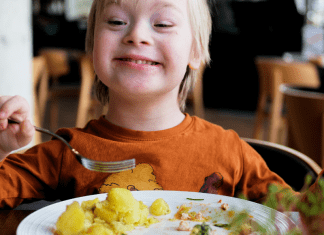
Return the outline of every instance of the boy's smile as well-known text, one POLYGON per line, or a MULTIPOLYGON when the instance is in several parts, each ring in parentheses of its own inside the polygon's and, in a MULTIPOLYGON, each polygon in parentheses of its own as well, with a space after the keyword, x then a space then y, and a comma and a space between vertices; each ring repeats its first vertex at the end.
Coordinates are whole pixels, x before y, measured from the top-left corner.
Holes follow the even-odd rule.
POLYGON ((126 55, 128 56, 123 56, 115 59, 117 66, 127 66, 134 69, 141 70, 155 69, 156 67, 161 65, 162 64, 158 62, 151 59, 150 58, 136 55, 126 55))

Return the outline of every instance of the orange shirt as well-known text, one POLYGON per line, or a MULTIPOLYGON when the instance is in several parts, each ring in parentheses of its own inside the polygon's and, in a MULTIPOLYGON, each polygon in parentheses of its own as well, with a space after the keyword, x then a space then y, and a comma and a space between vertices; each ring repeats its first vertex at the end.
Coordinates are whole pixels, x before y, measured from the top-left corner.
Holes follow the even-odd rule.
POLYGON ((167 130, 147 132, 130 130, 113 125, 102 117, 97 120, 92 120, 82 129, 77 128, 61 129, 56 132, 67 139, 71 145, 85 157, 103 161, 118 161, 135 157, 137 166, 133 170, 112 174, 95 172, 85 169, 77 160, 73 153, 62 143, 58 140, 52 140, 31 148, 24 154, 12 154, 0 163, 0 208, 17 206, 25 199, 45 199, 49 200, 64 199, 105 192, 114 187, 123 187, 132 190, 171 190, 213 193, 230 196, 238 196, 241 192, 253 201, 257 201, 265 196, 269 183, 279 183, 285 187, 289 187, 279 176, 269 170, 262 157, 232 130, 225 130, 221 127, 196 117, 192 117, 187 114, 184 121, 176 127, 167 130))

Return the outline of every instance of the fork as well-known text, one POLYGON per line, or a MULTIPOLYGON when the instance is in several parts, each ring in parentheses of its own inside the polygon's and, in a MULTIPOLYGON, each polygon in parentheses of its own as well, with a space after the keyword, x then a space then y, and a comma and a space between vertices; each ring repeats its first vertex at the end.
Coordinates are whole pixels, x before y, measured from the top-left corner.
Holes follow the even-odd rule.
MULTIPOLYGON (((105 173, 114 173, 129 170, 135 168, 135 159, 131 159, 120 161, 99 161, 90 159, 83 156, 76 150, 62 137, 46 129, 40 127, 34 126, 35 130, 52 136, 60 140, 70 148, 70 149, 75 155, 78 161, 86 168, 90 170, 105 173)), ((9 119, 8 118, 8 123, 11 124, 20 124, 20 122, 15 120, 9 119)))

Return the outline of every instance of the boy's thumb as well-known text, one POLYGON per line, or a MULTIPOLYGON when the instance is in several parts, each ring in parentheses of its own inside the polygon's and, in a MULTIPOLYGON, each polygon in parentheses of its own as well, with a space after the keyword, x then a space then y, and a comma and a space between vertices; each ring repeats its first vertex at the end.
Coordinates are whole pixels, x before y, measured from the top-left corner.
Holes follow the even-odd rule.
POLYGON ((20 144, 24 145, 24 146, 30 143, 32 140, 35 133, 35 129, 30 120, 26 119, 20 125, 20 134, 19 138, 20 144))

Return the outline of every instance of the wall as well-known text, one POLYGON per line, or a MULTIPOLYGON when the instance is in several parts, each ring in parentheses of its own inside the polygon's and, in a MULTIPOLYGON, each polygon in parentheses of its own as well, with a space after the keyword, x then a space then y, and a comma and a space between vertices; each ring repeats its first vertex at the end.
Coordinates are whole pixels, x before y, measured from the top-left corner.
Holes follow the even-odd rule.
POLYGON ((32 69, 32 65, 31 61, 32 57, 32 48, 31 11, 31 0, 1 0, 0 3, 0 95, 20 95, 27 99, 27 100, 32 107, 32 78, 31 73, 32 69))

